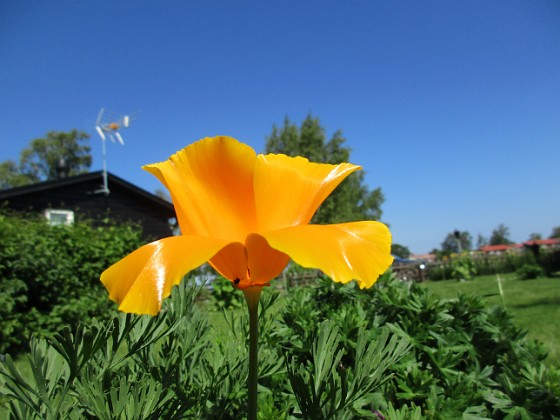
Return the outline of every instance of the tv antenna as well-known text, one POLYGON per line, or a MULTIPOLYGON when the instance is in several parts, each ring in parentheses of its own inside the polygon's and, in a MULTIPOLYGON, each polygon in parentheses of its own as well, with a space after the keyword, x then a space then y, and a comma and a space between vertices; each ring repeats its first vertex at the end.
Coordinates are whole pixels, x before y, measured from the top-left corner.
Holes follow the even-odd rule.
POLYGON ((95 128, 102 141, 103 175, 103 185, 101 190, 94 191, 97 193, 103 193, 108 196, 110 192, 108 188, 106 150, 106 141, 108 137, 113 143, 117 142, 124 146, 124 141, 119 131, 124 128, 129 128, 132 118, 128 115, 116 118, 116 117, 105 112, 104 108, 101 108, 96 123, 95 128))

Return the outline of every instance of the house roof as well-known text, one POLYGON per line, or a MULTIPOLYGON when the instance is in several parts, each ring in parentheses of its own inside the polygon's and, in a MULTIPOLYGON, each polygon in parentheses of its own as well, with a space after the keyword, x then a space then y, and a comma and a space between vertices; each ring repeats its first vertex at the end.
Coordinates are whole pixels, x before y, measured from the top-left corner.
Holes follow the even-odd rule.
MULTIPOLYGON (((47 181, 8 189, 0 190, 0 200, 7 200, 20 197, 39 192, 47 192, 53 189, 57 189, 62 187, 73 186, 88 182, 99 180, 101 186, 103 182, 103 171, 96 171, 60 179, 47 181)), ((173 204, 147 191, 140 188, 107 171, 107 179, 110 186, 118 186, 127 190, 145 200, 174 212, 173 204)))
POLYGON ((512 249, 521 247, 523 245, 517 244, 501 244, 499 245, 491 245, 480 247, 480 251, 487 252, 505 251, 509 249, 512 249))
POLYGON ((545 245, 556 245, 560 244, 560 239, 554 238, 549 238, 551 239, 531 240, 527 241, 522 244, 526 246, 545 245))
POLYGON ((537 245, 539 246, 543 245, 545 246, 560 245, 560 239, 554 238, 549 239, 535 240, 530 240, 522 243, 516 244, 510 244, 492 245, 481 247, 478 249, 483 252, 496 252, 505 251, 509 249, 521 248, 524 246, 533 246, 537 245))

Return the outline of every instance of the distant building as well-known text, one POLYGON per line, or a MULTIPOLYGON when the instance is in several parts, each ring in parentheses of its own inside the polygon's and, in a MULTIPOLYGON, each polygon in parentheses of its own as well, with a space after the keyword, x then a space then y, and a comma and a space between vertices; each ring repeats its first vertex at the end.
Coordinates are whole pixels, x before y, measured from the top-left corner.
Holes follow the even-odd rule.
POLYGON ((503 253, 507 251, 519 251, 523 249, 534 249, 538 248, 545 249, 560 249, 560 239, 554 238, 549 239, 531 240, 517 244, 509 244, 491 245, 480 247, 479 251, 489 254, 499 254, 503 253))
POLYGON ((436 261, 437 258, 435 254, 429 253, 425 254, 411 254, 410 259, 415 261, 422 262, 432 263, 436 261))
POLYGON ((523 243, 522 245, 527 247, 531 247, 538 246, 543 248, 544 249, 549 249, 560 248, 560 239, 556 238, 549 238, 551 239, 530 240, 523 243))
POLYGON ((13 188, 0 191, 0 207, 19 212, 42 213, 52 224, 70 224, 75 221, 88 219, 98 224, 102 224, 104 219, 109 218, 114 221, 130 221, 140 223, 146 239, 158 239, 172 235, 171 225, 176 219, 175 209, 171 203, 128 182, 108 172, 106 189, 102 170, 79 175, 13 188))
POLYGON ((489 254, 501 254, 507 251, 514 250, 518 250, 522 249, 523 245, 519 244, 500 244, 498 245, 490 245, 484 246, 479 248, 479 251, 489 254))

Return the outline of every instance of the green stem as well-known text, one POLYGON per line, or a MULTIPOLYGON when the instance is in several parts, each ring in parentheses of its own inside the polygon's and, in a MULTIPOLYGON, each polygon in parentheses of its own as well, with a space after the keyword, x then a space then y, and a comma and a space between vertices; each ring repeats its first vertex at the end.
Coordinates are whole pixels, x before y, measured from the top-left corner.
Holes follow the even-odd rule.
POLYGON ((243 290, 246 302, 248 307, 250 332, 249 343, 249 365, 248 388, 248 397, 247 420, 257 420, 257 392, 258 370, 258 306, 262 287, 253 286, 243 290))

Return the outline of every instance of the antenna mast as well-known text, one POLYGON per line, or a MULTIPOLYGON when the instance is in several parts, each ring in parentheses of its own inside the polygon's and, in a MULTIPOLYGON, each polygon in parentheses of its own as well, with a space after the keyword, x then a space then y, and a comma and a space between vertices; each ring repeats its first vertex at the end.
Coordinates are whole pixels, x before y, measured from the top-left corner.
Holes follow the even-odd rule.
POLYGON ((95 191, 95 193, 102 193, 106 195, 110 194, 108 186, 106 150, 106 142, 107 136, 113 142, 118 141, 121 145, 125 145, 123 139, 118 130, 122 128, 128 128, 131 121, 131 117, 127 115, 124 116, 119 119, 112 119, 110 118, 104 122, 103 118, 105 110, 101 108, 97 119, 95 128, 102 141, 102 149, 103 169, 102 173, 103 179, 103 184, 100 190, 95 191))

